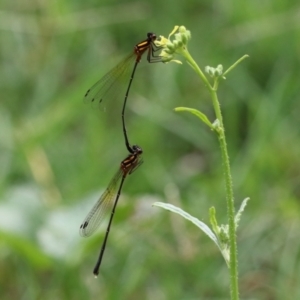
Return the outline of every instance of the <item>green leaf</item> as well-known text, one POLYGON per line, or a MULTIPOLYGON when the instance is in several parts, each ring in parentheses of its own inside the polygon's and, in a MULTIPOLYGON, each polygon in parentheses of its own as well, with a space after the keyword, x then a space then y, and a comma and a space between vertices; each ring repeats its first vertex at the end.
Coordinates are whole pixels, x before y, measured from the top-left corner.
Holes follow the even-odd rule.
POLYGON ((171 204, 159 202, 155 202, 154 204, 153 202, 153 206, 161 207, 167 210, 171 211, 180 215, 186 219, 190 221, 204 232, 217 246, 221 252, 224 258, 227 265, 228 267, 229 265, 229 252, 227 247, 222 246, 217 237, 209 227, 204 223, 198 219, 192 216, 188 213, 182 210, 182 209, 171 204))
POLYGON ((233 69, 240 63, 245 59, 249 57, 249 55, 245 55, 243 56, 239 59, 232 65, 223 73, 223 77, 224 77, 233 69))
POLYGON ((217 235, 219 232, 219 228, 216 218, 216 212, 215 207, 211 207, 209 210, 210 220, 211 225, 212 225, 213 230, 217 235))
POLYGON ((235 223, 237 229, 238 225, 238 224, 240 220, 242 214, 247 204, 247 202, 251 199, 248 197, 243 200, 239 210, 238 211, 235 217, 235 223))
POLYGON ((195 109, 184 107, 178 107, 173 110, 178 111, 186 111, 191 113, 195 115, 207 125, 213 130, 214 130, 214 127, 207 117, 206 115, 199 111, 195 109))
POLYGON ((161 207, 167 210, 171 211, 180 215, 186 219, 190 221, 204 232, 218 247, 221 250, 218 240, 216 236, 208 226, 204 223, 198 219, 192 216, 191 215, 180 208, 175 206, 171 204, 159 202, 156 202, 152 205, 154 206, 161 207))

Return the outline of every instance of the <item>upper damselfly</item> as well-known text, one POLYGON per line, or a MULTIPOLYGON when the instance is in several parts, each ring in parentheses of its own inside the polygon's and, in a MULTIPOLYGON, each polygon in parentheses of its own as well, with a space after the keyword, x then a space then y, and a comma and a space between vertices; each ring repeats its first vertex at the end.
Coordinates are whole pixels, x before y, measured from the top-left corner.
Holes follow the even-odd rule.
POLYGON ((118 94, 120 90, 122 85, 127 81, 126 78, 128 78, 127 88, 125 93, 122 111, 122 125, 126 148, 130 153, 134 153, 133 147, 130 145, 125 125, 125 121, 124 117, 126 104, 129 93, 135 73, 137 66, 141 59, 144 53, 147 53, 147 61, 150 63, 161 62, 161 57, 155 53, 162 48, 155 46, 155 41, 158 37, 153 33, 147 33, 147 39, 135 45, 132 53, 126 57, 122 61, 106 74, 87 91, 84 98, 86 102, 96 103, 100 104, 108 98, 114 98, 118 94))

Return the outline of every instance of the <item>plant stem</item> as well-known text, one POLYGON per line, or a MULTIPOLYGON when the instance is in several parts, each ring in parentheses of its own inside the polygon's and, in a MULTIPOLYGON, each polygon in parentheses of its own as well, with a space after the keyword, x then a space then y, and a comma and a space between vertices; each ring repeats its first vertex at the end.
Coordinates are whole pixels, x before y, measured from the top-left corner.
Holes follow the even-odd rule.
POLYGON ((238 272, 237 249, 236 236, 235 219, 235 211, 234 204, 233 187, 230 166, 229 158, 228 154, 226 141, 225 132, 221 110, 216 91, 217 89, 218 83, 216 80, 214 86, 211 85, 199 67, 193 59, 186 48, 181 51, 181 53, 186 59, 188 63, 196 72, 209 90, 212 100, 216 116, 219 122, 218 130, 217 130, 219 142, 221 150, 223 171, 225 178, 226 197, 227 205, 228 222, 229 226, 230 250, 230 266, 229 268, 230 272, 231 294, 231 300, 239 300, 238 281, 238 272))
POLYGON ((237 251, 235 217, 235 212, 233 191, 233 187, 230 167, 230 163, 227 148, 224 126, 223 125, 221 111, 217 96, 216 91, 212 91, 211 93, 214 107, 216 115, 220 123, 220 130, 218 130, 218 137, 221 150, 223 171, 225 178, 226 193, 227 209, 229 229, 230 249, 230 270, 231 292, 231 300, 239 300, 238 283, 238 268, 237 251))
POLYGON ((204 83, 208 88, 210 90, 212 90, 212 88, 209 82, 206 77, 201 70, 197 64, 193 59, 191 55, 189 53, 187 49, 187 48, 183 49, 179 52, 179 53, 185 57, 188 63, 196 72, 204 83))

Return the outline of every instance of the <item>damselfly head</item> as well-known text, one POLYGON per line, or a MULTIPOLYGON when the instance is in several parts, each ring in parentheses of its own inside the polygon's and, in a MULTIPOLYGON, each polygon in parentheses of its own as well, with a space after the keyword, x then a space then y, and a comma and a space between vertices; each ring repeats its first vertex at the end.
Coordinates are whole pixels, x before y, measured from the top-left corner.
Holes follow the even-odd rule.
POLYGON ((133 145, 132 148, 134 154, 139 154, 139 155, 143 153, 143 152, 142 148, 137 145, 133 145))
POLYGON ((150 32, 148 33, 147 34, 148 39, 152 40, 150 41, 155 41, 157 37, 155 33, 150 32))

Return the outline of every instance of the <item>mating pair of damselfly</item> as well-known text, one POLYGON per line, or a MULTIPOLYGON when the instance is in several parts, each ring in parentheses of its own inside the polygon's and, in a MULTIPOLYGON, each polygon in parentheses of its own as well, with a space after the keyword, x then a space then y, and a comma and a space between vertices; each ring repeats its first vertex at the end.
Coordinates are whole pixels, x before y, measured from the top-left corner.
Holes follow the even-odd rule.
POLYGON ((147 53, 147 59, 149 63, 161 62, 161 57, 156 53, 161 49, 155 45, 156 35, 153 33, 147 33, 147 39, 134 46, 134 51, 117 65, 88 90, 85 95, 85 101, 100 104, 112 95, 111 91, 120 88, 116 85, 128 75, 129 79, 123 102, 122 113, 122 126, 126 147, 129 152, 129 154, 121 163, 117 172, 110 182, 107 188, 84 220, 80 227, 80 235, 86 237, 91 235, 97 228, 110 211, 110 216, 107 228, 98 259, 93 271, 94 275, 98 275, 113 218, 118 201, 126 176, 132 174, 143 161, 141 157, 142 151, 141 147, 135 145, 131 146, 129 141, 125 124, 125 110, 128 97, 137 66, 141 59, 143 54, 147 53), (133 69, 129 68, 133 65, 133 69))

